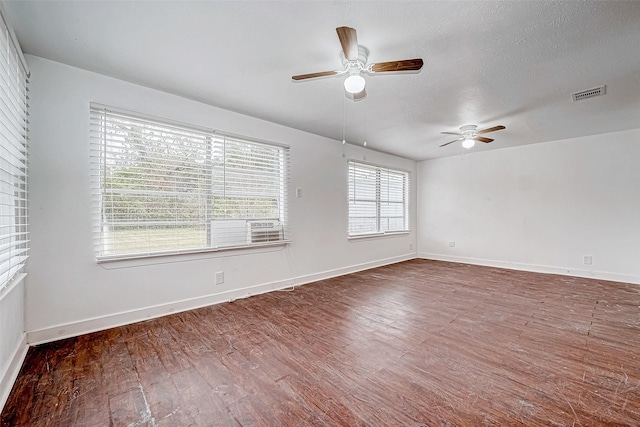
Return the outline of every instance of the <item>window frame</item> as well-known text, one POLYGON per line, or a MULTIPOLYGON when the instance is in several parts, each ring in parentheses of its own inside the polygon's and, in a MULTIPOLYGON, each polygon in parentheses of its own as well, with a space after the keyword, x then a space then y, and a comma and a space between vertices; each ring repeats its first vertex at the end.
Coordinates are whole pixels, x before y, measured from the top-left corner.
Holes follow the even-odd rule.
POLYGON ((348 215, 347 234, 349 240, 355 239, 406 234, 411 232, 409 219, 410 183, 410 178, 411 172, 407 170, 370 163, 350 158, 347 162, 348 179, 347 177, 348 192, 348 215), (375 231, 358 232, 352 232, 352 219, 359 217, 352 215, 352 203, 357 203, 358 201, 368 203, 375 203, 375 220, 376 226, 375 231), (367 169, 375 172, 375 198, 358 198, 354 187, 358 184, 355 182, 356 170, 359 166, 362 170, 367 169), (403 176, 402 202, 389 200, 389 188, 387 188, 387 200, 384 200, 382 194, 382 173, 386 173, 388 178, 390 174, 403 176), (382 214, 382 207, 383 203, 402 204, 402 215, 403 227, 400 229, 382 230, 381 221, 386 218, 393 218, 382 214))
MULTIPOLYGON (((289 233, 288 205, 289 155, 290 149, 287 145, 225 132, 95 103, 91 103, 90 108, 92 187, 92 193, 95 200, 93 219, 96 229, 94 244, 97 263, 114 261, 224 251, 290 244, 289 233), (203 176, 199 186, 184 196, 196 198, 205 209, 199 209, 198 219, 189 222, 187 217, 179 215, 180 205, 171 213, 179 220, 187 220, 193 227, 198 237, 198 247, 180 248, 178 243, 170 243, 171 248, 143 250, 141 245, 127 251, 109 253, 104 239, 110 225, 119 225, 112 218, 110 223, 104 216, 108 191, 114 191, 106 186, 107 158, 115 143, 106 124, 108 114, 114 115, 124 121, 123 126, 133 126, 139 123, 147 124, 155 131, 157 126, 163 129, 175 128, 182 132, 193 133, 194 141, 187 136, 187 145, 197 140, 197 148, 203 153, 202 158, 190 159, 187 168, 191 171, 201 170, 203 176), (222 228, 212 225, 215 220, 213 202, 216 187, 226 189, 230 184, 225 174, 221 182, 213 179, 215 164, 213 152, 222 150, 223 168, 227 168, 227 141, 231 141, 248 152, 247 157, 239 157, 240 162, 254 160, 253 149, 276 154, 273 161, 262 160, 258 167, 271 166, 268 170, 271 181, 256 180, 258 186, 263 184, 271 187, 278 195, 275 201, 278 211, 277 219, 238 217, 230 219, 243 227, 244 238, 238 230, 233 230, 238 241, 219 243, 213 246, 211 233, 222 228), (276 221, 280 227, 276 237, 261 240, 257 237, 247 237, 248 230, 252 230, 252 222, 276 221), (204 159, 204 166, 197 164, 204 159)), ((174 140, 163 135, 161 143, 171 146, 171 142, 176 142, 176 151, 186 148, 178 137, 174 140)), ((145 230, 151 234, 154 225, 143 219, 138 221, 136 230, 145 230)), ((240 179, 257 177, 261 173, 245 166, 240 179)), ((247 188, 242 196, 246 201, 257 200, 255 195, 247 195, 251 190, 247 188)), ((143 189, 131 190, 119 189, 125 194, 128 190, 141 196, 146 203, 143 189)), ((172 230, 176 236, 180 230, 172 230)), ((217 218, 222 224, 225 219, 217 218)), ((164 191, 165 196, 172 192, 164 191)), ((146 178, 142 172, 139 177, 146 178)))

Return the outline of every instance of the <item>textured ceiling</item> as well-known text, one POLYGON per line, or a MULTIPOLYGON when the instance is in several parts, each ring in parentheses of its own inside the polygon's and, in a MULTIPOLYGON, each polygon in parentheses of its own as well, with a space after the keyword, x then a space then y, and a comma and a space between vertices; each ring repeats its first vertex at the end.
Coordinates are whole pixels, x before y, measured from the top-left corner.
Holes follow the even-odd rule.
POLYGON ((460 154, 463 150, 458 143, 442 148, 437 147, 452 139, 438 132, 455 131, 462 125, 476 124, 483 128, 502 123, 508 129, 492 134, 496 142, 476 145, 473 150, 494 149, 640 127, 640 1, 473 1, 375 2, 353 1, 330 2, 108 1, 5 1, 3 7, 25 52, 342 141, 344 117, 347 142, 360 145, 365 138, 370 148, 418 160, 460 154), (334 28, 348 25, 358 30, 358 42, 370 50, 369 63, 420 57, 426 62, 420 74, 366 76, 368 97, 360 102, 345 99, 341 76, 293 83, 291 75, 341 69, 340 45, 334 28), (570 93, 607 84, 607 95, 573 103, 570 93))

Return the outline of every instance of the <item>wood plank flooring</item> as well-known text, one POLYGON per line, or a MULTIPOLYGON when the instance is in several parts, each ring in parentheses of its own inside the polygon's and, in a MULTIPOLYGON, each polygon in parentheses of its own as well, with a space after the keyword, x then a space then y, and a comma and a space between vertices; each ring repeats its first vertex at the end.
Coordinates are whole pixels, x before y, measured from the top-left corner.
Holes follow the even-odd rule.
POLYGON ((636 285, 423 260, 414 260, 301 286, 290 292, 275 292, 31 348, 0 419, 1 426, 394 426, 511 425, 544 426, 640 425, 640 286, 636 285))

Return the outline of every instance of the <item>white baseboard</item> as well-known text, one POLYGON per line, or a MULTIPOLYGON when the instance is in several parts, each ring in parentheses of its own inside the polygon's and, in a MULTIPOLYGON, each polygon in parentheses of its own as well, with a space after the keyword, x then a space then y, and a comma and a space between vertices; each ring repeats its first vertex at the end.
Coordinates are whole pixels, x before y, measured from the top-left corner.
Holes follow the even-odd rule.
POLYGON ((629 283, 640 284, 640 278, 632 275, 590 270, 577 269, 524 263, 503 261, 466 257, 458 257, 446 255, 430 253, 419 253, 418 258, 461 263, 479 265, 509 269, 552 274, 564 275, 587 278, 629 283))
POLYGON ((120 326, 150 319, 247 297, 289 287, 296 286, 385 265, 391 264, 416 258, 415 252, 404 255, 322 272, 269 283, 261 284, 169 303, 77 321, 26 332, 28 345, 36 345, 120 326))
POLYGON ((28 351, 27 338, 26 334, 22 334, 22 337, 11 358, 5 372, 0 373, 0 412, 1 412, 8 398, 15 381, 19 373, 28 351))
POLYGON ((300 285, 344 275, 392 264, 417 258, 415 253, 412 253, 403 255, 365 263, 355 265, 351 266, 322 272, 298 277, 295 280, 295 285, 300 285))

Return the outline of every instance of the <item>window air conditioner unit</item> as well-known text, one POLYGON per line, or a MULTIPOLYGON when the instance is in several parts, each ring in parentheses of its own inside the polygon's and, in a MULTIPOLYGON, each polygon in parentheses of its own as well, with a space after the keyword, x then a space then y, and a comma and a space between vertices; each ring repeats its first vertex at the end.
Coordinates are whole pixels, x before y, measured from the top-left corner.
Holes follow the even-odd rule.
POLYGON ((243 246, 247 244, 247 236, 246 231, 247 223, 246 219, 230 219, 232 220, 225 219, 223 220, 212 220, 210 230, 212 247, 226 247, 243 246))
POLYGON ((247 221, 247 239, 248 243, 264 243, 283 240, 283 230, 281 222, 278 220, 256 220, 254 221, 247 221))

